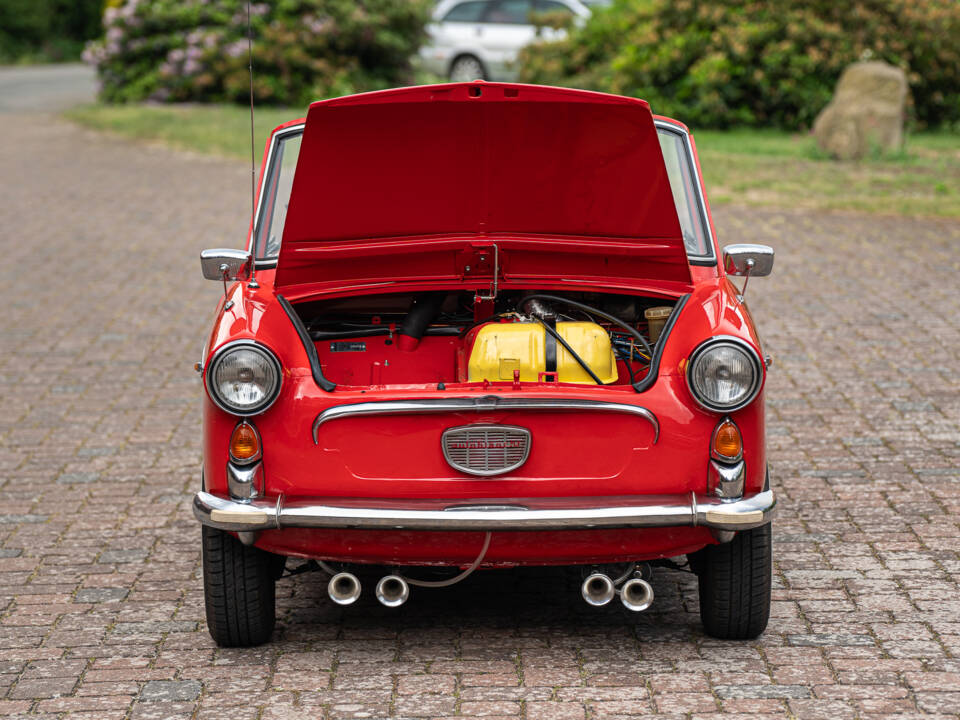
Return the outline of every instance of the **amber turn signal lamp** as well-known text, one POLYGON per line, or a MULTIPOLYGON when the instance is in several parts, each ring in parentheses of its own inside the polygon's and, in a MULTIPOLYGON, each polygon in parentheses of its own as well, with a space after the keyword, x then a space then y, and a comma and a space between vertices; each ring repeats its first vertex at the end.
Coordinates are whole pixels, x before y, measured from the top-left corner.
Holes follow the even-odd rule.
POLYGON ((246 422, 241 422, 235 427, 231 436, 229 450, 232 459, 239 462, 250 462, 257 459, 261 452, 259 435, 254 427, 250 424, 246 422))
POLYGON ((729 419, 724 419, 717 427, 714 432, 713 438, 712 449, 714 455, 732 460, 740 457, 743 448, 741 435, 737 426, 729 419))

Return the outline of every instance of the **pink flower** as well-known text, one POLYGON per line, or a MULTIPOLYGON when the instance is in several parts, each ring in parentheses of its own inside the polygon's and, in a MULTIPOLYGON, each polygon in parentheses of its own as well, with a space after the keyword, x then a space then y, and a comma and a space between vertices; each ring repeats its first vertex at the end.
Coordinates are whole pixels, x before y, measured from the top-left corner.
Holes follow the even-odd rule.
POLYGON ((228 56, 232 58, 238 58, 247 54, 247 40, 238 40, 226 46, 225 51, 228 56))

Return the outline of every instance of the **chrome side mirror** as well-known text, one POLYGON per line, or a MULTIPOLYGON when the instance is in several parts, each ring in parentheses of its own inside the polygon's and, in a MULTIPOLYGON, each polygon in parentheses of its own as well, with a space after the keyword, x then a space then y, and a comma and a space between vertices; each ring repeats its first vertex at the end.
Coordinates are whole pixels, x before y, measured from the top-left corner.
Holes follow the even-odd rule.
POLYGON ((744 284, 738 297, 742 301, 750 277, 763 277, 769 275, 772 271, 774 260, 774 251, 770 246, 755 244, 735 244, 724 247, 723 252, 723 264, 726 274, 734 276, 741 276, 745 278, 744 284))
POLYGON ((227 281, 244 280, 251 277, 253 264, 251 252, 224 248, 204 250, 201 253, 201 265, 204 278, 223 282, 225 299, 227 299, 224 309, 229 310, 233 302, 228 300, 227 281))
POLYGON ((204 278, 217 281, 224 281, 243 280, 249 276, 252 256, 250 252, 234 249, 218 248, 201 251, 201 265, 204 278))

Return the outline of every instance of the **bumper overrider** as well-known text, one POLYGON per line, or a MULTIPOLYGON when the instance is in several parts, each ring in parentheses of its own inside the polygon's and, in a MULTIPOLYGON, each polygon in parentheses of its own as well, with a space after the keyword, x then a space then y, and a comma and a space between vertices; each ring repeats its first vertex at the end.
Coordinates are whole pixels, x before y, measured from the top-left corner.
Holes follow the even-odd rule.
POLYGON ((287 528, 447 531, 540 531, 632 528, 703 527, 725 531, 747 530, 771 522, 777 501, 771 489, 733 500, 695 494, 614 498, 538 498, 480 502, 383 500, 373 506, 370 500, 326 499, 288 501, 283 497, 239 501, 199 491, 194 498, 194 514, 202 524, 227 531, 246 532, 287 528))

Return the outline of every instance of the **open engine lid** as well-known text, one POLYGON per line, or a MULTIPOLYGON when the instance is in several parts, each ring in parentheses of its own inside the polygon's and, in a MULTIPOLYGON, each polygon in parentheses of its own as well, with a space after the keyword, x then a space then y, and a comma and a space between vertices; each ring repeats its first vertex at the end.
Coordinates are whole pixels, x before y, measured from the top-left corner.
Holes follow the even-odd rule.
POLYGON ((279 255, 275 287, 291 300, 318 292, 369 286, 440 282, 462 287, 480 287, 496 278, 503 285, 577 281, 613 286, 655 282, 667 289, 685 293, 692 280, 654 121, 646 101, 584 91, 526 85, 477 82, 404 88, 319 101, 309 107, 279 255))

